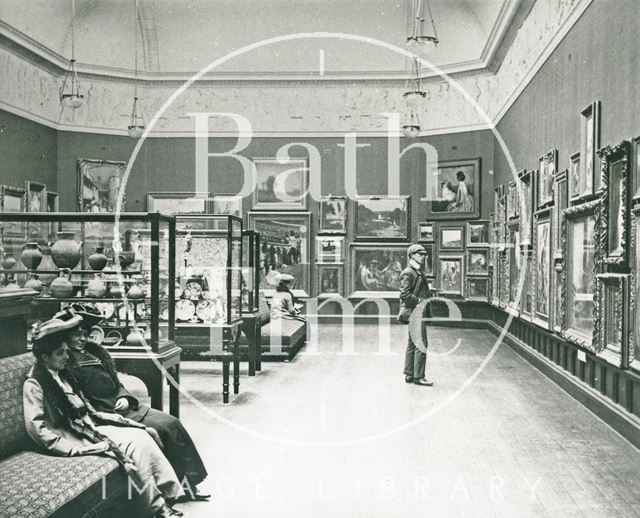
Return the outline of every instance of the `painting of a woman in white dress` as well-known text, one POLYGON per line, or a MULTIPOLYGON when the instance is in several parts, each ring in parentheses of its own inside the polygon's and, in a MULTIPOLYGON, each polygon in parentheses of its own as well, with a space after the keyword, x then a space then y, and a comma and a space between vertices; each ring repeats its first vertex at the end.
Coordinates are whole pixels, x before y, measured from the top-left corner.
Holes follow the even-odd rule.
POLYGON ((479 217, 480 167, 480 159, 473 160, 463 160, 442 164, 433 175, 433 183, 429 184, 430 177, 427 181, 427 192, 430 196, 428 200, 427 213, 427 219, 474 219, 479 217))

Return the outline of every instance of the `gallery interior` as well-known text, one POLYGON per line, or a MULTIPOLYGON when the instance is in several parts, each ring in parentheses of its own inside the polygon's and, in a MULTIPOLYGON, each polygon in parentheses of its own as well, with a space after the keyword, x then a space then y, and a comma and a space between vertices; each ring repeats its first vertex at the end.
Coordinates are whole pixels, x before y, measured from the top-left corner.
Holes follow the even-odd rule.
POLYGON ((0 517, 262 516, 640 517, 640 157, 638 0, 188 0, 0 0, 0 465, 0 517))

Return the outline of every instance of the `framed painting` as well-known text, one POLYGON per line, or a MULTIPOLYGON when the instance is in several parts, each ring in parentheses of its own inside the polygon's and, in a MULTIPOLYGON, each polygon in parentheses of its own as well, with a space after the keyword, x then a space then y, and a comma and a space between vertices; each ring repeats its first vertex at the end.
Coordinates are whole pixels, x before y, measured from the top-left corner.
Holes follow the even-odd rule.
POLYGON ((464 283, 463 285, 464 274, 463 255, 455 256, 440 256, 439 272, 438 277, 438 286, 439 294, 444 295, 452 295, 463 296, 464 283))
POLYGON ((532 249, 523 249, 521 248, 519 256, 520 256, 520 268, 525 269, 526 274, 524 275, 521 299, 520 310, 522 318, 531 322, 533 314, 533 294, 532 289, 533 285, 532 280, 533 264, 532 253, 532 249))
POLYGON ((268 290, 273 289, 277 286, 279 274, 287 273, 295 277, 294 289, 304 291, 307 297, 310 289, 309 282, 310 240, 311 230, 309 212, 298 213, 284 212, 265 213, 261 212, 249 212, 248 217, 249 228, 260 233, 261 247, 260 255, 261 261, 260 289, 268 290))
POLYGON ((426 215, 427 219, 432 220, 475 219, 480 218, 481 166, 480 158, 442 162, 427 183, 427 210, 426 215))
MULTIPOLYGON (((21 212, 25 212, 25 205, 26 193, 25 189, 18 187, 3 185, 1 189, 1 207, 3 213, 21 212)), ((4 242, 14 242, 24 240, 26 233, 25 222, 4 222, 2 226, 2 238, 4 242)))
POLYGON ((626 267, 628 263, 629 217, 630 178, 629 171, 629 153, 630 143, 626 140, 615 146, 606 146, 598 151, 602 161, 600 195, 601 209, 598 224, 600 235, 599 241, 603 263, 618 265, 626 267))
POLYGON ((634 165, 633 169, 634 173, 633 177, 635 180, 634 190, 635 190, 634 198, 640 195, 640 136, 633 138, 633 145, 634 165))
POLYGON ((46 212, 47 202, 46 185, 38 182, 26 181, 25 184, 26 195, 25 204, 25 210, 28 212, 46 212))
POLYGON ((530 250, 532 246, 534 194, 532 172, 529 170, 521 170, 518 174, 522 196, 522 203, 520 209, 520 246, 525 250, 530 250))
POLYGON ((395 298, 399 297, 400 275, 407 264, 407 246, 403 244, 394 245, 362 244, 351 244, 350 250, 351 278, 351 291, 350 296, 377 297, 391 297, 395 298))
POLYGON ((195 214, 211 214, 213 209, 211 199, 205 194, 197 194, 194 192, 148 192, 146 202, 147 212, 158 212, 169 215, 184 214, 182 215, 195 214))
POLYGON ((547 328, 549 324, 550 306, 551 262, 551 223, 548 215, 536 217, 536 230, 534 250, 535 267, 534 310, 534 323, 547 328))
POLYGON ((343 250, 344 242, 344 237, 334 236, 316 236, 316 262, 321 263, 342 263, 344 260, 343 250))
POLYGON ((489 274, 489 248, 477 248, 475 249, 470 249, 466 251, 467 266, 466 270, 468 275, 481 276, 489 274))
POLYGON ((636 371, 640 372, 640 194, 637 193, 634 197, 633 217, 631 229, 631 242, 634 260, 630 291, 630 313, 632 317, 630 321, 631 333, 628 355, 625 362, 628 366, 636 371))
POLYGON ((482 247, 489 246, 489 221, 486 220, 467 221, 466 226, 467 247, 482 247))
POLYGON ((405 241, 409 239, 410 201, 409 195, 394 198, 378 197, 361 198, 354 200, 355 208, 355 225, 354 234, 356 240, 379 241, 405 241))
POLYGON ((435 222, 417 222, 417 240, 421 242, 425 242, 427 243, 431 242, 435 242, 435 222))
POLYGON ((477 301, 487 301, 489 298, 489 277, 467 277, 465 283, 466 287, 465 291, 465 295, 468 300, 477 301))
POLYGON ((118 199, 123 178, 127 166, 127 162, 86 159, 78 159, 77 164, 78 175, 77 184, 78 208, 79 212, 113 213, 119 210, 124 211, 126 200, 122 195, 122 205, 118 208, 118 199))
POLYGON ((570 158, 569 177, 569 181, 568 185, 569 189, 569 199, 572 204, 579 203, 583 195, 581 186, 580 153, 573 153, 570 158))
POLYGON ((503 252, 498 255, 498 264, 500 280, 499 307, 500 307, 506 310, 509 308, 509 297, 510 293, 509 274, 510 270, 509 265, 510 258, 509 254, 503 252))
POLYGON ((509 295, 508 310, 516 315, 519 314, 520 308, 520 304, 517 300, 518 292, 519 278, 521 271, 520 233, 518 224, 516 223, 509 226, 509 247, 508 251, 509 257, 509 295))
POLYGON ((443 251, 462 251, 464 248, 464 225, 446 225, 442 224, 438 226, 439 234, 439 248, 443 251))
POLYGON ((600 147, 600 102, 596 101, 591 104, 581 111, 580 122, 580 154, 581 158, 580 163, 580 180, 578 186, 578 190, 574 193, 574 197, 583 198, 594 195, 599 186, 600 181, 599 168, 599 163, 597 152, 600 147))
POLYGON ((319 199, 319 215, 318 234, 346 234, 347 200, 346 196, 328 196, 319 199))
POLYGON ((59 196, 57 192, 47 191, 46 194, 46 212, 59 212, 59 196))
POLYGON ((594 300, 595 288, 596 260, 596 213, 599 201, 594 200, 564 209, 562 217, 562 244, 565 260, 565 264, 562 270, 560 281, 565 288, 561 293, 562 301, 558 306, 560 314, 556 317, 560 319, 563 337, 578 346, 595 351, 593 342, 595 306, 597 301, 594 300))
POLYGON ((539 158, 539 167, 536 179, 536 189, 537 209, 542 210, 552 205, 554 200, 553 195, 553 181, 557 168, 557 150, 553 149, 539 158))
POLYGON ((519 217, 519 209, 518 186, 517 182, 514 180, 509 183, 507 193, 507 220, 512 221, 519 217))
POLYGON ((559 316, 563 310, 559 307, 562 302, 562 292, 563 288, 561 272, 564 268, 564 250, 562 242, 562 216, 563 212, 568 206, 568 191, 569 171, 566 169, 557 173, 554 180, 555 184, 554 191, 554 208, 551 213, 552 223, 553 253, 552 270, 553 285, 552 308, 552 322, 554 331, 560 333, 562 329, 559 316))
POLYGON ((289 159, 284 163, 275 158, 254 158, 253 162, 256 169, 256 187, 253 193, 253 210, 270 210, 274 211, 289 210, 306 210, 307 206, 308 172, 306 159, 289 159))
POLYGON ((596 348, 598 355, 613 365, 626 367, 626 358, 628 358, 628 342, 629 334, 628 330, 629 280, 630 274, 603 273, 596 276, 597 296, 598 301, 596 318, 598 322, 598 332, 596 348))
POLYGON ((435 243, 430 244, 423 244, 424 247, 427 253, 424 260, 423 267, 423 271, 426 277, 435 277, 436 266, 435 243))
POLYGON ((243 198, 239 196, 231 194, 223 194, 214 194, 210 204, 211 210, 213 214, 230 215, 242 218, 243 216, 243 207, 242 209, 243 198))
POLYGON ((317 288, 316 292, 318 297, 342 296, 343 292, 343 264, 319 264, 317 267, 317 288))

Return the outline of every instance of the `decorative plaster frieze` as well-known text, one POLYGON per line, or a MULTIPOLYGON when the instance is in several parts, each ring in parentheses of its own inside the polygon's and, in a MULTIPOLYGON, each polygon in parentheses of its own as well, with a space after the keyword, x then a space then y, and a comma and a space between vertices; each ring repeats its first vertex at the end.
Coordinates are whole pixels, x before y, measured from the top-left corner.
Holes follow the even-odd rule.
MULTIPOLYGON (((193 119, 188 114, 192 112, 228 112, 240 114, 250 120, 254 134, 305 134, 342 135, 349 132, 386 135, 387 122, 382 113, 407 111, 401 96, 405 88, 373 83, 327 84, 322 81, 271 85, 262 81, 258 84, 248 82, 244 85, 206 82, 196 83, 182 94, 161 116, 154 127, 152 135, 193 135, 193 119)), ((453 86, 440 78, 432 78, 424 84, 426 96, 419 115, 425 134, 447 133, 488 127, 485 119, 476 107, 485 112, 490 120, 497 123, 533 76, 592 0, 537 0, 514 38, 496 74, 481 73, 459 78, 456 83, 469 95, 471 103, 453 86)), ((0 107, 59 129, 86 132, 125 134, 132 103, 133 85, 129 82, 91 77, 80 78, 87 103, 78 110, 61 110, 58 100, 58 93, 62 79, 0 46, 0 64, 7 80, 0 82, 0 107)), ((141 107, 148 123, 157 111, 176 90, 175 86, 149 82, 139 88, 141 107)), ((222 118, 211 122, 210 129, 213 134, 237 134, 235 126, 229 119, 222 118)))

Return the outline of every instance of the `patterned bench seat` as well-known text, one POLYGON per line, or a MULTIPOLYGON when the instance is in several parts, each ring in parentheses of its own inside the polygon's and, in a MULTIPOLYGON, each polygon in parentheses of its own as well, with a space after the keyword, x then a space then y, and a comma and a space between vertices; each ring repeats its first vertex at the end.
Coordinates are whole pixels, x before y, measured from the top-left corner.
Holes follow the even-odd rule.
POLYGON ((274 319, 272 318, 268 324, 262 326, 261 333, 262 358, 266 360, 277 360, 292 359, 298 351, 305 343, 307 332, 306 323, 298 320, 286 319, 274 319))
POLYGON ((115 460, 103 456, 57 457, 35 451, 36 446, 27 435, 24 425, 22 398, 22 386, 27 373, 34 361, 31 353, 0 359, 0 459, 0 515, 23 518, 55 517, 60 518, 111 517, 128 509, 126 475, 115 460))

